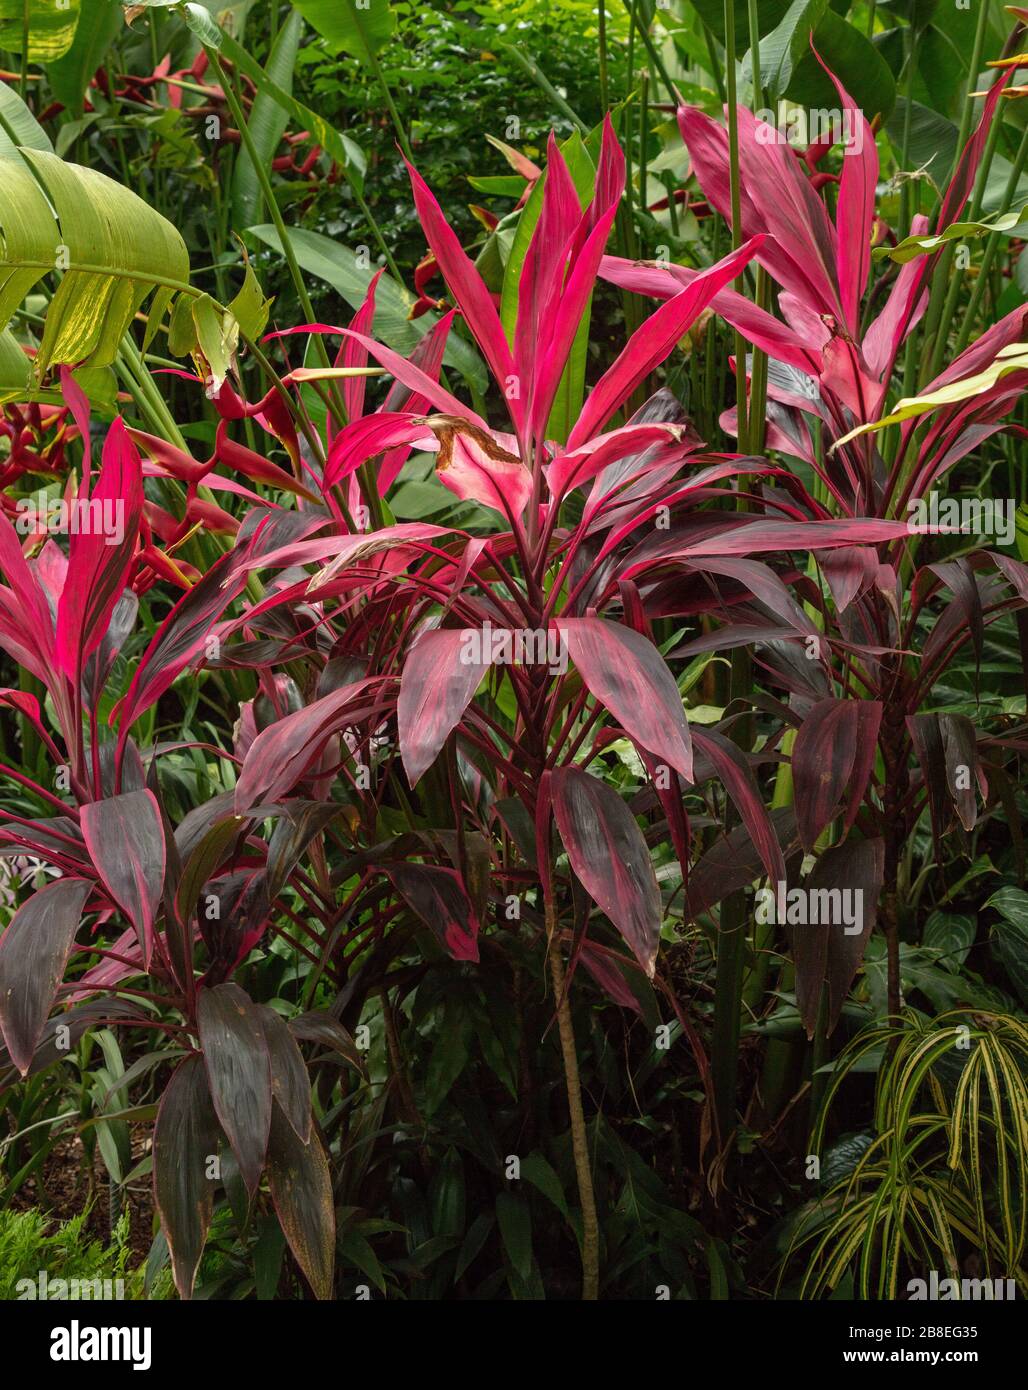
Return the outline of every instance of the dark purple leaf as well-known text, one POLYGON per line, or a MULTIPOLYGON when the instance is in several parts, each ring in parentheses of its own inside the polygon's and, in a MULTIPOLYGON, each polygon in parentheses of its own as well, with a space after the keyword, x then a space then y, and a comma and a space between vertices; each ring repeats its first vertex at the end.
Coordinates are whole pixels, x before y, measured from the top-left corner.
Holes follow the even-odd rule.
POLYGON ((82 831, 93 863, 105 887, 136 930, 143 954, 144 965, 148 968, 153 945, 154 921, 161 898, 166 860, 164 830, 159 807, 152 791, 142 789, 84 805, 81 810, 82 831))
POLYGON ((591 897, 621 933, 650 978, 654 973, 662 913, 660 894, 646 842, 631 812, 617 792, 578 767, 554 769, 551 781, 554 816, 572 868, 591 897))
POLYGON ((43 1033, 92 885, 86 881, 68 879, 53 882, 34 894, 18 910, 0 941, 0 1026, 10 1057, 23 1076, 28 1072, 37 1045, 43 1033))
POLYGON ((200 991, 197 1006, 198 1029, 215 1112, 238 1160, 240 1171, 249 1193, 256 1192, 267 1151, 272 1105, 272 1083, 269 1051, 260 1013, 247 994, 235 984, 227 983, 200 991))
POLYGON ((155 1201, 169 1247, 176 1286, 183 1300, 191 1297, 196 1273, 213 1213, 213 1190, 212 1161, 218 1154, 218 1133, 202 1060, 196 1055, 188 1057, 175 1071, 161 1098, 153 1138, 153 1181, 155 1201))

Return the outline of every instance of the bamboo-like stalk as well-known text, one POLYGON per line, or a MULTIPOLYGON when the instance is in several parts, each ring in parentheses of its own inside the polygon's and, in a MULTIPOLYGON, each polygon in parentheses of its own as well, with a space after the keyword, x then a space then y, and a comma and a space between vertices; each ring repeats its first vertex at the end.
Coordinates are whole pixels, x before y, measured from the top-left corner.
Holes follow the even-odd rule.
POLYGON ((556 923, 556 914, 552 899, 548 899, 546 907, 546 927, 548 938, 548 953, 568 1100, 573 1154, 583 1222, 582 1258, 583 1280, 582 1301, 598 1300, 599 1274, 599 1230, 584 1114, 574 1031, 556 923))

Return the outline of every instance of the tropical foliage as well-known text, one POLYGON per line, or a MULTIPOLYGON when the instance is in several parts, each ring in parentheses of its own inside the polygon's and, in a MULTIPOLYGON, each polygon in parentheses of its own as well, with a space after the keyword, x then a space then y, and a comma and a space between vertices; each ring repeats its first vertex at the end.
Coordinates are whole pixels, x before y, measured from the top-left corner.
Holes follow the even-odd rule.
POLYGON ((73 1247, 151 1298, 905 1298, 912 1279, 1026 1278, 1028 896, 1023 835, 1028 678, 1028 235, 1026 10, 771 0, 604 4, 218 3, 0 4, 0 694, 0 1218, 0 1241, 73 1247), (74 1224, 44 1235, 67 1179, 76 1190, 74 1224))

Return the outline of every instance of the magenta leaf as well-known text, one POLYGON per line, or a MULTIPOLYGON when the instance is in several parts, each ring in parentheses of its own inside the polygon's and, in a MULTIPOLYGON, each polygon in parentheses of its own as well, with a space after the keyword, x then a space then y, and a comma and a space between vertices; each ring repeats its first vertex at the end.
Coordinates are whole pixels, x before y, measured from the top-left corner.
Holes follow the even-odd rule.
POLYGON ((166 855, 164 828, 156 799, 151 791, 143 789, 129 792, 84 805, 81 811, 82 830, 91 859, 106 889, 136 930, 142 951, 144 965, 148 969, 153 946, 154 923, 163 890, 166 855))
POLYGON ((397 716, 400 754, 410 784, 413 788, 435 760, 449 735, 459 722, 482 680, 489 663, 477 658, 485 655, 468 638, 476 635, 473 630, 433 629, 421 632, 405 659, 397 704, 397 716))
POLYGON ((654 975, 662 912, 661 897, 647 846, 640 828, 622 798, 612 789, 577 766, 554 769, 551 781, 553 809, 560 835, 575 874, 597 905, 619 931, 650 978, 654 975))
POLYGON ((672 675, 659 651, 647 637, 618 623, 594 617, 560 619, 569 654, 589 691, 607 708, 629 736, 643 748, 666 762, 689 783, 693 778, 692 749, 682 698, 672 675))
POLYGON ((88 500, 88 524, 80 520, 79 529, 72 529, 68 570, 57 613, 56 654, 59 666, 71 679, 79 679, 87 657, 100 645, 107 631, 111 615, 126 582, 133 557, 143 504, 141 460, 120 418, 112 424, 104 444, 99 481, 87 499, 83 488, 78 499, 82 506, 77 514, 85 518, 85 504, 88 500))
POLYGON ((322 750, 328 738, 345 724, 348 711, 358 718, 355 707, 361 694, 381 682, 378 677, 364 679, 342 687, 273 723, 259 733, 248 751, 235 790, 235 812, 240 815, 259 802, 271 802, 292 789, 322 750))
POLYGON ((452 869, 415 863, 385 865, 386 873, 407 905, 436 935, 454 959, 479 962, 478 942, 479 922, 459 874, 452 869))

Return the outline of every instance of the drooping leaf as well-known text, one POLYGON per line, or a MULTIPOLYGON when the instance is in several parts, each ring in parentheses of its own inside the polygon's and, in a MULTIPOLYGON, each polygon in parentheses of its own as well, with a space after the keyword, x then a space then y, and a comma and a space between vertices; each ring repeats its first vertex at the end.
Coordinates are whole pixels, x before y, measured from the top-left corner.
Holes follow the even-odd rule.
POLYGON ((386 873, 411 910, 435 933, 454 959, 477 962, 479 958, 477 939, 480 925, 463 883, 456 870, 443 867, 413 863, 385 865, 386 873))
POLYGON ((34 63, 47 62, 61 57, 72 45, 79 20, 79 0, 0 0, 0 49, 18 53, 25 51, 28 60, 34 63))
POLYGON ((89 882, 63 878, 39 890, 19 908, 0 940, 0 1026, 10 1057, 23 1076, 32 1064, 35 1048, 43 1033, 90 890, 89 882))
POLYGON ((197 1004, 199 1036, 215 1111, 235 1154, 248 1191, 253 1194, 258 1186, 267 1151, 272 1107, 272 1082, 270 1056, 261 1014, 244 990, 231 982, 200 991, 197 1004))
POLYGON ((193 1055, 180 1064, 164 1090, 153 1134, 153 1182, 155 1202, 170 1251, 176 1287, 182 1299, 191 1298, 197 1270, 213 1214, 214 1183, 212 1161, 217 1158, 218 1143, 217 1126, 201 1057, 193 1055))
POLYGON ((661 654, 647 637, 619 623, 594 617, 560 619, 570 656, 589 691, 610 711, 632 739, 676 770, 688 782, 692 781, 693 770, 691 741, 682 698, 674 679, 661 654))
POLYGON ((421 632, 409 651, 404 664, 397 703, 397 717, 400 752, 409 783, 413 788, 440 753, 448 736, 459 722, 482 680, 487 664, 467 638, 475 635, 463 629, 435 629, 421 632))
POLYGON ((332 1294, 335 1242, 335 1215, 330 1174, 325 1153, 318 1134, 313 1131, 307 1144, 302 1143, 276 1103, 273 1108, 271 1131, 268 1153, 268 1176, 273 1202, 289 1247, 318 1299, 327 1300, 332 1294))
MULTIPOLYGON (((179 231, 131 191, 97 171, 73 165, 42 149, 22 148, 16 156, 0 157, 0 199, 5 207, 0 255, 0 322, 7 322, 48 269, 63 272, 49 308, 36 362, 37 373, 59 362, 101 368, 114 362, 121 338, 137 310, 158 280, 186 283, 189 275, 189 257, 179 231)), ((174 290, 162 284, 154 303, 167 304, 174 290)))
POLYGON ((554 816, 573 871, 592 898, 620 932, 649 977, 654 975, 662 912, 660 895, 649 851, 639 826, 618 793, 579 767, 555 768, 551 781, 554 816))
POLYGON ((148 969, 153 946, 154 924, 163 889, 166 858, 164 828, 156 799, 151 791, 143 788, 84 805, 81 812, 82 831, 93 863, 109 893, 135 928, 143 955, 144 966, 148 969))

